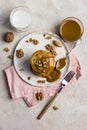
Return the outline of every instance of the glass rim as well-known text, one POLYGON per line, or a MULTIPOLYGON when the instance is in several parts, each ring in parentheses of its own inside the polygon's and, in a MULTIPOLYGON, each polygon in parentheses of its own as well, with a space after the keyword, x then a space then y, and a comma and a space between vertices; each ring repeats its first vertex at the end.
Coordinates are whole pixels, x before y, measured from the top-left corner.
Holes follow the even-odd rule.
POLYGON ((27 10, 29 13, 31 18, 30 9, 26 6, 18 6, 14 8, 13 8, 10 14, 9 20, 12 27, 16 29, 16 30, 20 30, 23 31, 30 28, 31 27, 31 23, 25 27, 19 27, 15 26, 12 22, 12 18, 14 14, 17 10, 19 10, 23 8, 27 10))
POLYGON ((79 40, 79 38, 80 40, 84 32, 84 26, 81 20, 75 17, 68 17, 63 20, 62 21, 60 24, 59 31, 61 38, 66 42, 75 42, 79 40), (71 40, 67 40, 62 37, 62 32, 61 34, 62 30, 61 32, 62 26, 63 26, 65 21, 69 20, 69 19, 73 20, 77 22, 81 28, 81 33, 80 37, 76 40, 70 41, 71 40))

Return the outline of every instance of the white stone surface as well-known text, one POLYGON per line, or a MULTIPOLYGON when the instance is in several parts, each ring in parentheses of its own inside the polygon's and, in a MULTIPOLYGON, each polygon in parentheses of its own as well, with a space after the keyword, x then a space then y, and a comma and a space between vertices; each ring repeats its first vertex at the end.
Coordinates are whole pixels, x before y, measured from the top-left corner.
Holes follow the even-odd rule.
POLYGON ((87 130, 87 0, 13 0, 0 0, 0 130, 87 130), (69 16, 73 16, 79 18, 83 22, 84 26, 84 32, 82 44, 77 46, 73 51, 78 58, 80 62, 82 70, 82 76, 78 81, 78 82, 73 85, 74 86, 70 88, 66 91, 63 91, 58 97, 48 111, 41 120, 37 120, 36 118, 39 113, 42 109, 45 104, 46 104, 47 100, 46 100, 35 106, 31 108, 28 108, 24 101, 21 99, 15 100, 15 101, 10 98, 8 87, 5 76, 3 72, 3 69, 11 65, 11 61, 7 57, 9 54, 13 52, 14 48, 19 40, 25 35, 31 32, 38 31, 45 32, 49 31, 55 33, 59 32, 58 31, 58 26, 61 21, 62 20, 69 16), (9 14, 12 9, 17 6, 21 6, 21 5, 25 6, 24 5, 29 7, 32 15, 32 29, 27 32, 19 33, 14 31, 10 28, 8 20, 9 14), (14 42, 9 44, 3 41, 3 34, 8 31, 13 31, 15 35, 15 39, 14 42), (11 51, 7 53, 2 51, 4 47, 8 47, 12 50, 11 51), (52 108, 53 105, 57 105, 59 106, 59 110, 55 112, 52 108))

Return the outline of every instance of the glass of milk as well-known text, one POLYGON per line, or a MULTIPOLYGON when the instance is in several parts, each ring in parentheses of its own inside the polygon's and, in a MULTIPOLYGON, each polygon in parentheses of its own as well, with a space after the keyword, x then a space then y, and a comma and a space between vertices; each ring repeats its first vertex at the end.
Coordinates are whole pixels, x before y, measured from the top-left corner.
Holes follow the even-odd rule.
POLYGON ((31 17, 30 13, 29 8, 21 6, 19 7, 17 7, 13 9, 10 15, 10 23, 13 28, 18 31, 28 31, 30 29, 31 25, 31 17))

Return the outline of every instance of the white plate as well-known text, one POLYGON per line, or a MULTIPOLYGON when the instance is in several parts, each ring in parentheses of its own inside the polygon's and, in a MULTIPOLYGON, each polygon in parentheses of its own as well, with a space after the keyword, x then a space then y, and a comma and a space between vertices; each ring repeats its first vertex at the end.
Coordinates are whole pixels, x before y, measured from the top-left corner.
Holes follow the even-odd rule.
POLYGON ((46 36, 50 36, 53 38, 48 40, 43 36, 44 34, 42 33, 31 33, 20 40, 14 52, 14 65, 16 70, 18 74, 23 80, 32 85, 37 86, 46 86, 53 85, 55 83, 60 81, 65 75, 69 66, 69 58, 67 58, 66 66, 61 70, 62 74, 59 79, 54 82, 50 82, 52 83, 45 81, 47 82, 43 83, 39 83, 36 81, 45 79, 46 80, 46 78, 43 78, 38 76, 33 73, 30 67, 30 65, 29 60, 31 56, 35 51, 40 50, 45 50, 46 52, 45 46, 50 43, 51 45, 52 43, 52 41, 55 40, 59 41, 62 45, 62 47, 54 47, 56 48, 56 52, 59 54, 56 56, 56 60, 59 60, 57 59, 62 58, 66 56, 67 52, 67 50, 62 40, 55 34, 50 33, 46 33, 45 32, 46 36), (23 49, 24 53, 24 56, 22 58, 18 58, 16 55, 16 50, 18 50, 19 49, 23 49), (29 39, 29 38, 36 39, 40 42, 39 43, 38 45, 34 45, 33 43, 26 43, 25 41, 29 39), (29 81, 27 78, 29 75, 31 78, 29 81), (24 70, 25 71, 20 71, 20 68, 23 68, 24 70))

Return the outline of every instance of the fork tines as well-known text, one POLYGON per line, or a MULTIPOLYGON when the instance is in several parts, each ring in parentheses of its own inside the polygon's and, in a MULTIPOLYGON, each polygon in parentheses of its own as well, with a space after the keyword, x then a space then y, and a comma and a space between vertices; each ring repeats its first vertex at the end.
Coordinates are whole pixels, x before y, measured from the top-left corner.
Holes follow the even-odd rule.
POLYGON ((74 71, 70 71, 67 75, 67 77, 66 75, 64 79, 68 82, 71 80, 75 73, 74 71))

